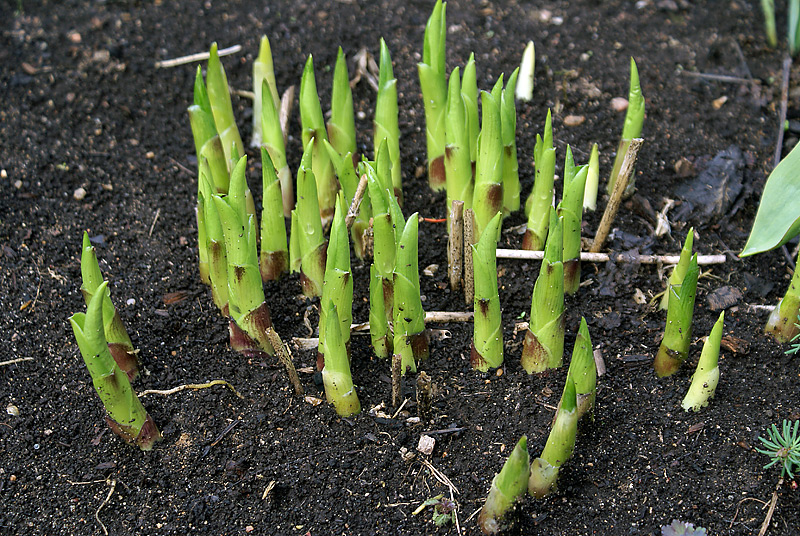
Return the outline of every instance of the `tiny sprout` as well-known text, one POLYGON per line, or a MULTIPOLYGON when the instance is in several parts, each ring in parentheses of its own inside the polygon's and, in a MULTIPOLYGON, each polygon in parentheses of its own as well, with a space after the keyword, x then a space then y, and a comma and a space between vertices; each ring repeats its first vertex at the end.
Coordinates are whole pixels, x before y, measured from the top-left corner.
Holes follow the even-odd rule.
POLYGON ((800 420, 795 420, 793 424, 786 418, 782 425, 782 431, 779 431, 777 426, 774 423, 767 432, 767 438, 758 437, 765 447, 764 449, 755 448, 758 452, 765 454, 771 457, 771 461, 763 467, 766 469, 780 463, 781 465, 781 478, 786 474, 789 478, 793 479, 792 467, 800 468, 800 420))

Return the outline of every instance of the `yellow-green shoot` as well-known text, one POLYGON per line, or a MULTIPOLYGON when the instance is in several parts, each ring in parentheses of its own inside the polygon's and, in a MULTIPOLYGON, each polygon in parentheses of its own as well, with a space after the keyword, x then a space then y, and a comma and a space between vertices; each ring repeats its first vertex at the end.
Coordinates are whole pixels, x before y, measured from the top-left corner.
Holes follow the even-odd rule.
POLYGON ((437 0, 426 25, 423 50, 423 61, 417 64, 425 111, 429 185, 435 190, 444 189, 446 181, 444 161, 445 143, 445 119, 447 92, 446 69, 446 3, 437 0))
POLYGON ((283 214, 283 205, 280 182, 274 166, 266 148, 261 147, 262 173, 262 189, 263 193, 262 212, 260 230, 261 234, 259 263, 262 281, 278 280, 289 268, 288 245, 285 224, 283 214))
POLYGON ((690 387, 681 404, 684 410, 689 411, 690 409, 696 412, 709 404, 709 400, 713 397, 719 381, 720 373, 718 363, 724 320, 724 310, 714 325, 704 344, 699 361, 692 379, 690 387))
POLYGON ((596 204, 599 185, 599 153, 598 146, 595 142, 592 147, 588 168, 583 205, 584 210, 594 211, 596 208, 596 204))
POLYGON ((447 212, 448 216, 454 199, 463 201, 465 210, 472 207, 474 185, 470 149, 469 130, 467 120, 467 110, 460 80, 459 68, 455 67, 449 78, 446 120, 446 144, 445 157, 447 204, 447 212))
POLYGON ((253 64, 253 90, 254 94, 253 107, 253 129, 251 141, 251 147, 258 147, 262 145, 264 137, 263 135, 262 106, 271 104, 277 113, 277 103, 280 103, 274 72, 270 42, 266 35, 262 35, 260 42, 258 55, 253 64), (271 93, 267 101, 262 94, 263 89, 271 93))
POLYGON ((506 85, 501 94, 500 104, 502 131, 503 157, 503 212, 507 215, 520 209, 520 183, 519 179, 516 140, 516 110, 513 92, 516 85, 519 72, 519 67, 512 72, 506 85))
POLYGON ((350 341, 350 327, 352 323, 353 283, 351 272, 350 251, 347 228, 344 221, 347 211, 342 192, 338 197, 327 253, 326 267, 320 305, 318 368, 322 369, 325 359, 324 348, 328 325, 327 320, 327 314, 335 306, 340 324, 339 335, 348 350, 350 341))
POLYGON ((282 212, 285 217, 290 217, 294 202, 294 190, 291 172, 288 165, 283 134, 281 127, 278 109, 278 101, 274 101, 272 91, 270 91, 265 80, 262 85, 262 105, 260 109, 260 123, 262 127, 263 145, 266 149, 275 168, 279 180, 282 197, 282 212))
POLYGON ((562 225, 554 210, 550 208, 550 230, 542 263, 533 291, 529 326, 524 339, 521 363, 527 373, 542 372, 548 369, 561 367, 563 358, 564 338, 564 269, 562 259, 562 225))
MULTIPOLYGON (((347 206, 351 205, 358 187, 359 179, 354 164, 354 156, 351 152, 341 156, 330 143, 325 141, 325 145, 339 181, 347 206)), ((366 249, 365 233, 368 229, 371 212, 370 197, 365 195, 362 199, 358 213, 351 227, 351 236, 355 253, 358 258, 362 260, 366 258, 366 249)))
POLYGON ((669 286, 681 284, 685 276, 688 269, 692 254, 694 232, 693 228, 690 228, 685 239, 679 258, 679 262, 675 265, 668 281, 668 287, 663 296, 660 302, 660 309, 665 310, 668 308, 669 298, 670 297, 669 286))
POLYGON ((202 72, 199 65, 196 72, 193 96, 193 104, 188 107, 187 111, 189 115, 191 128, 196 151, 196 155, 199 163, 202 148, 210 139, 217 135, 217 131, 206 87, 202 76, 202 72))
POLYGON ((151 450, 155 442, 161 439, 161 435, 154 422, 145 409, 131 386, 127 374, 121 369, 112 356, 105 335, 104 302, 107 296, 107 283, 103 282, 98 286, 87 307, 87 312, 75 314, 69 319, 82 356, 91 376, 94 387, 101 399, 107 412, 106 421, 110 428, 127 442, 138 446, 143 450, 151 450))
POLYGON ((573 381, 575 385, 578 419, 590 412, 595 407, 597 371, 593 355, 592 343, 585 318, 582 317, 574 346, 569 368, 568 375, 573 381))
POLYGON ((108 348, 115 361, 131 381, 138 375, 139 370, 137 356, 130 338, 118 312, 111 301, 110 292, 104 283, 94 247, 90 243, 88 233, 84 232, 81 259, 81 268, 82 280, 81 291, 87 305, 87 307, 95 295, 101 292, 102 286, 103 330, 104 337, 108 344, 108 348))
POLYGON ((202 241, 207 252, 208 275, 211 288, 213 301, 225 317, 229 317, 228 292, 228 276, 227 257, 224 234, 215 202, 212 197, 219 194, 214 189, 206 166, 201 166, 199 203, 202 207, 202 211, 198 207, 198 220, 201 213, 203 214, 203 228, 206 236, 200 236, 198 240, 202 241))
POLYGON ((685 277, 680 285, 670 285, 668 290, 670 294, 667 313, 667 320, 664 335, 654 362, 654 369, 660 378, 674 374, 686 359, 691 341, 693 312, 694 308, 698 275, 697 253, 691 259, 685 277))
MULTIPOLYGON (((323 141, 328 139, 315 79, 313 62, 313 58, 310 54, 305 65, 301 80, 299 101, 303 146, 308 149, 311 140, 315 138, 317 142, 310 146, 312 153, 309 161, 316 183, 319 212, 324 227, 330 222, 334 212, 336 196, 339 188, 331 161, 325 148, 323 141)), ((298 176, 298 197, 301 195, 298 176)))
POLYGON ((381 37, 380 44, 380 60, 378 90, 375 112, 373 142, 376 159, 378 150, 384 139, 386 140, 391 167, 391 182, 394 194, 402 207, 403 201, 402 181, 399 140, 400 136, 398 114, 397 91, 397 81, 393 73, 391 56, 385 42, 381 37))
MULTIPOLYGON (((477 157, 477 142, 480 130, 478 107, 478 95, 476 65, 474 57, 474 53, 471 53, 467 63, 464 68, 461 83, 461 95, 463 99, 466 111, 466 120, 469 144, 470 158, 474 172, 474 168, 477 157)), ((465 209, 471 207, 465 206, 465 209)))
POLYGON ((331 117, 327 124, 327 131, 330 143, 335 148, 337 153, 342 156, 348 153, 355 154, 356 150, 355 122, 352 92, 349 82, 349 77, 346 60, 343 50, 339 46, 334 71, 331 100, 331 117))
POLYGON ((793 276, 786 292, 775 308, 770 314, 765 329, 766 333, 773 336, 776 340, 782 343, 786 343, 792 340, 800 333, 800 329, 795 321, 798 317, 800 310, 800 255, 799 255, 793 276))
POLYGON ((496 265, 496 252, 497 238, 502 219, 502 213, 497 213, 487 226, 477 245, 471 245, 473 259, 474 275, 474 328, 470 359, 473 368, 484 372, 502 365, 503 359, 503 341, 502 322, 496 265))
POLYGON ((510 515, 514 508, 516 503, 524 494, 527 488, 530 475, 530 461, 527 446, 527 437, 523 435, 514 448, 498 474, 493 478, 488 496, 482 508, 478 519, 478 523, 484 534, 490 535, 499 533, 510 526, 510 515))
POLYGON ((418 259, 418 233, 419 215, 415 212, 407 220, 397 246, 396 261, 394 273, 394 354, 401 354, 401 375, 409 371, 416 372, 416 363, 429 357, 429 336, 425 326, 425 313, 421 304, 418 259))
POLYGON ((325 363, 322 372, 322 377, 327 400, 333 405, 338 415, 345 417, 351 416, 360 412, 361 406, 352 379, 348 354, 346 346, 341 330, 342 323, 335 305, 330 304, 326 317, 326 333, 324 345, 322 349, 325 356, 325 363))
POLYGON ((208 62, 206 79, 208 96, 216 128, 219 134, 226 161, 228 165, 228 169, 232 169, 235 159, 244 154, 244 146, 234 117, 230 93, 226 75, 218 54, 217 43, 212 43, 210 50, 210 54, 208 62))
POLYGON ((515 90, 516 99, 528 102, 532 100, 534 87, 535 57, 535 47, 533 41, 529 41, 527 44, 523 54, 519 70, 520 73, 515 90))
POLYGON ((528 493, 535 498, 542 498, 548 495, 555 489, 560 468, 573 455, 576 438, 578 418, 576 391, 573 380, 568 374, 560 404, 547 441, 541 455, 532 462, 528 484, 528 493))
POLYGON ((500 99, 485 91, 481 93, 482 115, 482 123, 481 130, 478 140, 478 155, 476 165, 475 187, 473 202, 473 208, 475 216, 474 238, 478 241, 483 231, 498 212, 502 212, 503 200, 503 151, 502 128, 500 109, 500 99))
POLYGON ((581 267, 580 259, 581 243, 581 229, 583 214, 583 200, 588 170, 588 166, 574 166, 572 152, 568 144, 565 160, 563 183, 563 196, 557 210, 559 216, 563 222, 563 252, 564 274, 564 290, 567 295, 574 295, 578 290, 580 285, 581 267))
MULTIPOLYGON (((607 191, 611 193, 621 170, 622 164, 632 140, 641 136, 645 114, 645 100, 642 93, 636 61, 631 57, 630 62, 630 81, 628 101, 628 105, 621 138, 608 184, 607 191)), ((635 175, 633 172, 625 191, 625 195, 631 195, 635 189, 634 184, 635 175)))
POLYGON ((297 175, 298 200, 296 207, 293 211, 290 241, 290 269, 297 269, 296 262, 299 258, 299 268, 303 293, 309 297, 321 296, 326 260, 326 251, 327 245, 323 233, 323 225, 320 215, 315 177, 312 167, 312 153, 318 141, 312 137, 306 146, 297 175), (293 253, 292 248, 293 242, 295 246, 293 253))
POLYGON ((533 188, 526 203, 526 209, 528 217, 527 227, 522 244, 523 249, 532 250, 544 250, 550 219, 550 210, 552 206, 555 171, 555 149, 553 145, 552 122, 551 113, 548 109, 543 136, 537 135, 534 149, 535 177, 533 188))

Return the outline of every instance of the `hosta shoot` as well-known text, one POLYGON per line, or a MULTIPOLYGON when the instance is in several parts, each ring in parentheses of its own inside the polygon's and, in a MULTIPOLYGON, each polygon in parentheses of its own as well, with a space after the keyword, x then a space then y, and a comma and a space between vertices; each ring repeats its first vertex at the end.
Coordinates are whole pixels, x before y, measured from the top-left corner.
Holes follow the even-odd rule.
POLYGON ((333 405, 338 415, 345 417, 351 416, 360 412, 361 406, 353 384, 348 354, 341 330, 342 323, 335 305, 331 304, 326 315, 325 341, 322 350, 325 356, 325 365, 322 371, 322 377, 327 400, 333 405))
POLYGON ((519 78, 516 84, 515 93, 517 99, 528 102, 532 100, 534 87, 535 55, 535 47, 533 41, 529 41, 524 51, 519 70, 519 78))
POLYGON ((263 204, 260 231, 260 253, 259 262, 260 270, 263 281, 276 280, 289 270, 289 262, 287 236, 283 214, 283 203, 280 183, 271 159, 266 149, 261 147, 263 204))
MULTIPOLYGON (((340 156, 336 150, 329 142, 325 141, 325 145, 344 195, 347 206, 351 205, 355 196, 359 181, 353 161, 353 154, 349 153, 340 156)), ((367 256, 366 251, 365 233, 368 229, 371 212, 369 196, 365 195, 362 199, 357 216, 351 227, 351 236, 356 256, 362 260, 367 256)))
POLYGON ((684 410, 689 411, 690 409, 696 412, 709 404, 709 400, 713 397, 719 381, 720 373, 718 363, 724 320, 724 310, 714 325, 704 344, 699 362, 692 378, 690 387, 681 404, 684 410))
POLYGON ((151 450, 155 442, 161 439, 161 435, 154 422, 145 409, 131 386, 127 375, 117 364, 111 354, 105 335, 104 302, 107 296, 107 283, 103 282, 98 286, 87 307, 87 312, 75 314, 69 319, 82 356, 91 376, 94 387, 101 399, 107 412, 106 421, 110 428, 127 442, 138 446, 143 450, 151 450))
POLYGON ((262 126, 263 143, 275 168, 280 184, 284 217, 290 217, 291 211, 294 206, 294 189, 291 172, 288 165, 285 149, 285 144, 278 111, 278 101, 273 101, 272 92, 268 90, 266 81, 264 81, 261 94, 263 102, 261 109, 260 121, 262 126))
POLYGON ((330 143, 336 150, 339 155, 355 154, 356 148, 355 122, 352 92, 349 82, 349 76, 344 51, 339 46, 334 71, 331 102, 331 117, 327 124, 327 132, 330 143))
MULTIPOLYGON (((788 288, 785 294, 776 307, 770 314, 765 329, 765 333, 772 335, 778 342, 785 343, 791 341, 800 333, 800 328, 795 321, 800 311, 800 264, 797 264, 788 288)), ((800 256, 798 256, 798 262, 800 263, 800 256)))
POLYGON ((376 160, 378 149, 385 138, 391 167, 391 183, 393 187, 393 192, 401 206, 403 202, 402 181, 399 138, 400 138, 397 96, 397 81, 394 77, 391 57, 385 41, 380 39, 380 59, 379 84, 375 110, 374 129, 374 147, 376 160))
POLYGON ((588 168, 583 205, 584 210, 594 211, 596 208, 597 197, 599 185, 599 153, 598 146, 595 142, 592 147, 588 168))
POLYGON ((502 322, 496 265, 496 248, 498 232, 502 221, 502 213, 497 213, 487 226, 478 244, 471 246, 473 259, 474 275, 474 328, 470 359, 473 368, 484 372, 502 365, 503 359, 503 341, 502 322))
POLYGON ((88 306, 94 296, 102 291, 103 327, 103 335, 108 344, 108 348, 115 361, 131 381, 138 375, 139 370, 137 356, 130 338, 118 312, 111 301, 110 292, 105 285, 100 269, 95 250, 90 242, 88 233, 84 232, 81 259, 81 268, 82 280, 81 291, 87 305, 88 306))
POLYGON ((245 154, 242 140, 234 118, 230 92, 225 72, 218 55, 217 43, 212 43, 207 68, 206 81, 208 96, 216 128, 219 134, 228 167, 228 169, 232 169, 234 159, 245 154))
POLYGON ((459 200, 464 202, 464 209, 472 208, 473 196, 473 182, 472 163, 470 157, 470 149, 469 130, 467 120, 467 110, 463 96, 458 66, 451 73, 449 81, 446 121, 446 141, 445 162, 448 215, 453 200, 459 200))
POLYGON ((253 107, 253 131, 251 141, 251 147, 260 147, 263 139, 262 130, 262 106, 271 104, 276 112, 280 101, 275 78, 270 42, 266 35, 262 35, 260 42, 258 55, 253 64, 253 90, 254 94, 253 107), (262 94, 263 89, 270 93, 269 100, 265 99, 262 94))
POLYGON ((560 468, 573 454, 576 439, 578 418, 576 392, 573 379, 568 375, 557 413, 552 426, 550 434, 541 455, 532 462, 528 487, 529 494, 535 498, 542 498, 548 495, 555 489, 560 468))
MULTIPOLYGON (((668 290, 671 285, 680 285, 684 278, 688 269, 692 254, 694 231, 691 227, 688 232, 683 246, 680 255, 679 261, 674 268, 668 282, 668 290)), ((670 292, 667 290, 662 297, 660 304, 660 309, 664 310, 668 308, 670 292)))
MULTIPOLYGON (((336 195, 339 187, 335 176, 333 167, 323 141, 328 139, 315 79, 313 62, 313 58, 310 54, 305 65, 301 81, 299 102, 303 145, 307 150, 311 150, 309 162, 316 184, 319 211, 322 221, 325 226, 331 221, 334 212, 336 195), (313 145, 309 145, 312 139, 317 140, 313 145)), ((298 176, 298 198, 301 194, 300 189, 298 176)))
POLYGON ((208 270, 213 301, 225 317, 229 317, 228 290, 228 275, 227 256, 224 235, 216 204, 213 199, 216 194, 207 173, 206 174, 201 166, 200 183, 205 235, 204 245, 207 250, 208 270))
POLYGON ((670 293, 665 331, 664 335, 654 362, 654 368, 659 378, 674 374, 686 359, 691 341, 692 323, 698 275, 697 254, 693 255, 685 276, 681 285, 669 285, 668 292, 670 293))
MULTIPOLYGON (((612 192, 622 166, 623 161, 632 140, 641 137, 645 113, 645 100, 642 93, 637 66, 633 58, 630 58, 630 81, 628 101, 628 105, 621 138, 608 184, 607 192, 612 192)), ((634 181, 635 175, 633 172, 625 191, 626 195, 632 194, 634 190, 634 181)))
POLYGON ((534 159, 536 168, 533 188, 526 204, 528 219, 527 226, 522 245, 523 249, 534 250, 541 250, 545 247, 550 219, 550 209, 552 205, 555 171, 555 150, 553 146, 552 123, 551 113, 548 109, 543 136, 537 134, 534 150, 534 159))
POLYGON ((551 368, 557 368, 562 365, 564 342, 564 271, 562 259, 562 225, 551 206, 550 211, 550 230, 542 263, 533 291, 529 326, 524 339, 521 363, 526 372, 531 373, 544 371, 551 368))
POLYGON ((190 119, 190 123, 198 161, 200 160, 200 155, 203 145, 212 138, 217 135, 217 131, 210 104, 206 87, 202 75, 202 69, 198 66, 195 79, 193 99, 193 103, 187 110, 190 119))
POLYGON ((527 446, 527 437, 523 435, 514 448, 498 474, 493 478, 488 496, 479 516, 478 523, 484 534, 490 535, 499 533, 507 528, 510 524, 509 517, 516 503, 524 494, 527 488, 530 475, 530 461, 527 446))
POLYGON ((306 145, 297 175, 297 181, 298 201, 292 217, 291 240, 296 240, 295 252, 293 257, 290 244, 290 265, 297 256, 300 260, 301 283, 304 294, 309 297, 321 296, 326 260, 326 251, 327 245, 323 233, 323 225, 318 204, 317 185, 312 167, 312 152, 317 143, 316 139, 312 138, 306 145))
POLYGON ((594 360, 592 344, 586 321, 582 316, 574 346, 568 374, 575 384, 577 409, 578 419, 593 410, 596 396, 597 368, 594 360))
POLYGON ((478 155, 476 165, 475 187, 473 202, 473 208, 475 215, 475 239, 479 240, 482 233, 494 216, 503 209, 503 151, 502 128, 500 112, 500 100, 484 90, 481 94, 482 114, 482 124, 478 142, 478 155))
POLYGON ((514 212, 520 208, 520 183, 519 179, 516 140, 516 110, 513 90, 517 83, 519 67, 512 72, 507 84, 501 95, 500 103, 503 152, 502 178, 503 188, 503 213, 508 214, 514 212))
POLYGON ((580 262, 581 240, 581 229, 583 214, 582 208, 585 185, 588 173, 588 166, 575 166, 571 150, 568 144, 565 160, 563 183, 563 197, 558 206, 558 214, 563 222, 563 252, 564 274, 564 290, 566 294, 572 295, 578 291, 580 284, 581 266, 580 262))
POLYGON ((415 212, 407 220, 397 246, 396 261, 394 273, 394 344, 393 353, 401 355, 401 375, 409 371, 416 372, 416 363, 427 358, 429 354, 429 337, 425 327, 425 313, 421 304, 418 262, 418 232, 419 216, 415 212))
POLYGON ((445 140, 445 119, 447 91, 445 56, 446 38, 446 3, 438 0, 426 25, 423 52, 423 61, 417 64, 424 104, 427 148, 429 185, 435 190, 445 189, 445 169, 444 164, 445 140))
POLYGON ((324 352, 327 329, 327 314, 335 306, 340 324, 339 333, 345 346, 349 349, 350 337, 350 327, 352 323, 353 283, 351 272, 349 240, 345 220, 347 209, 341 192, 337 200, 337 204, 331 231, 328 249, 325 274, 320 305, 319 340, 320 340, 318 366, 324 362, 324 352))
POLYGON ((464 69, 461 82, 461 95, 464 102, 466 113, 466 119, 470 154, 473 170, 477 157, 477 142, 480 130, 478 107, 478 94, 476 66, 474 56, 472 52, 464 69))

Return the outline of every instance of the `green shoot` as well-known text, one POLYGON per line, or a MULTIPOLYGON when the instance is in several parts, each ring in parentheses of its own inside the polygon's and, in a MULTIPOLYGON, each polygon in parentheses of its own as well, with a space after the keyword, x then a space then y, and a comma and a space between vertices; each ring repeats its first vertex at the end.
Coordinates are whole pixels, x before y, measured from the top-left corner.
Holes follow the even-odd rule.
POLYGON ((505 87, 502 92, 500 101, 502 132, 503 154, 503 173, 503 210, 506 215, 520 209, 520 183, 519 179, 516 140, 516 110, 514 97, 512 92, 517 83, 519 67, 512 72, 505 87))
POLYGON ((283 213, 283 204, 280 183, 271 159, 266 148, 261 147, 263 205, 260 229, 261 245, 259 263, 262 281, 276 280, 289 270, 289 263, 287 237, 283 213))
POLYGON ((284 217, 290 217, 294 202, 294 190, 291 172, 288 165, 285 149, 285 144, 277 107, 279 101, 273 101, 272 92, 266 86, 268 81, 264 80, 261 95, 263 100, 261 110, 260 120, 262 127, 263 143, 276 170, 279 181, 282 196, 283 212, 284 217))
POLYGON ((464 209, 472 208, 473 196, 473 188, 472 163, 470 159, 470 145, 466 106, 459 75, 459 69, 457 66, 450 75, 448 87, 448 95, 446 119, 446 140, 445 161, 448 215, 453 200, 459 200, 464 202, 464 209))
POLYGON ((500 99, 485 91, 481 93, 482 113, 482 126, 478 141, 478 158, 476 164, 475 188, 473 202, 473 209, 475 213, 475 239, 478 240, 491 219, 502 210, 503 200, 503 151, 502 126, 500 112, 500 99))
MULTIPOLYGON (((630 58, 630 81, 628 101, 628 105, 621 138, 606 191, 612 192, 621 168, 625 156, 632 139, 641 137, 641 135, 645 114, 645 100, 642 93, 637 66, 633 58, 630 58)), ((632 195, 634 189, 634 182, 635 174, 632 174, 624 195, 632 195)))
POLYGON ((477 245, 471 245, 474 270, 474 328, 470 359, 473 368, 484 372, 503 364, 503 341, 502 322, 496 264, 496 252, 497 238, 502 220, 502 213, 498 212, 489 223, 477 245))
POLYGON ((527 227, 522 244, 523 249, 532 250, 542 250, 546 242, 550 217, 550 209, 552 205, 555 173, 555 149, 553 145, 552 123, 551 112, 548 110, 543 137, 537 134, 534 150, 534 158, 536 167, 534 185, 526 204, 526 209, 528 217, 527 227))
POLYGON ((207 68, 207 86, 208 96, 215 124, 220 137, 228 169, 232 169, 234 157, 244 155, 244 147, 235 121, 227 78, 217 52, 217 43, 212 43, 207 68))
POLYGON ((597 373, 590 336, 585 318, 582 317, 576 339, 568 372, 568 376, 575 382, 578 419, 592 410, 595 402, 597 373))
POLYGON ((397 81, 394 77, 391 56, 385 42, 381 37, 380 44, 380 69, 378 93, 376 103, 374 125, 374 135, 373 140, 376 159, 378 150, 384 139, 386 140, 391 168, 391 183, 393 187, 393 192, 401 206, 403 202, 402 181, 399 140, 400 136, 398 114, 397 91, 397 81))
POLYGON ((135 379, 139 371, 138 362, 133 345, 119 315, 110 298, 110 291, 103 285, 104 281, 99 266, 94 247, 90 243, 88 233, 84 232, 83 239, 81 261, 81 268, 82 280, 81 291, 87 305, 87 307, 102 285, 103 331, 104 337, 108 344, 108 348, 115 361, 130 380, 135 379))
POLYGON ((447 92, 445 57, 446 37, 446 3, 437 0, 426 26, 424 40, 423 61, 417 65, 423 97, 425 113, 429 184, 435 190, 444 189, 446 180, 444 162, 445 142, 445 119, 447 92))
POLYGON ((330 143, 336 150, 339 155, 355 154, 356 150, 355 118, 354 113, 352 92, 349 82, 349 76, 345 56, 341 47, 339 47, 334 70, 331 104, 331 117, 327 125, 327 130, 330 143))
MULTIPOLYGON (((317 185, 312 167, 312 153, 318 144, 316 138, 311 138, 305 148, 297 175, 298 202, 292 218, 291 241, 297 240, 294 254, 300 257, 301 284, 305 295, 309 297, 321 296, 326 262, 326 250, 327 246, 323 233, 323 223, 320 217, 320 211, 318 203, 317 185)), ((296 261, 290 250, 290 263, 296 261)))
POLYGON ((563 251, 564 273, 564 292, 572 296, 579 290, 581 269, 580 259, 581 243, 582 205, 588 171, 588 166, 575 167, 571 150, 568 144, 565 162, 563 184, 563 197, 558 206, 558 215, 563 219, 563 251))
POLYGON ((583 205, 584 210, 589 210, 594 211, 596 208, 596 204, 599 185, 599 155, 598 146, 595 142, 593 145, 588 166, 589 166, 586 181, 583 205))
POLYGON ((189 115, 191 128, 196 151, 196 155, 199 162, 202 146, 212 138, 217 135, 217 131, 212 112, 205 84, 203 80, 201 68, 198 66, 195 79, 193 104, 187 110, 189 115))
MULTIPOLYGON (((685 277, 690 261, 692 254, 694 231, 691 227, 688 232, 683 246, 680 255, 679 261, 671 273, 668 283, 668 288, 672 285, 680 285, 685 277)), ((660 309, 664 310, 668 308, 670 292, 668 291, 664 293, 660 305, 660 309)))
POLYGON ((421 304, 418 262, 418 233, 419 215, 415 212, 407 220, 397 246, 396 259, 394 274, 394 336, 393 353, 401 355, 401 372, 404 376, 407 371, 416 372, 416 363, 427 358, 429 354, 429 338, 425 325, 425 313, 421 304))
POLYGON ((216 204, 212 198, 216 194, 209 176, 207 165, 203 166, 204 160, 201 164, 200 183, 205 235, 204 243, 207 250, 208 271, 213 301, 225 317, 229 317, 228 280, 227 256, 224 235, 216 204))
POLYGON ((493 479, 487 499, 482 508, 477 522, 485 534, 496 534, 510 526, 508 515, 512 512, 516 502, 520 499, 527 489, 530 472, 530 461, 527 446, 527 437, 523 435, 514 448, 500 471, 493 479))
POLYGON ((533 41, 529 41, 523 53, 522 61, 519 69, 520 75, 516 85, 515 92, 517 99, 528 102, 532 100, 534 87, 535 55, 535 47, 533 41))
POLYGON ((724 320, 724 310, 714 325, 704 344, 700 358, 689 389, 682 403, 683 409, 687 411, 692 410, 696 412, 709 404, 709 400, 714 396, 720 375, 718 363, 724 320))
POLYGON ((765 449, 755 448, 758 452, 765 454, 771 457, 771 461, 763 467, 766 469, 775 465, 780 464, 781 468, 781 477, 787 474, 790 479, 795 478, 792 472, 793 466, 800 470, 800 420, 795 420, 793 424, 788 420, 785 419, 782 424, 782 430, 779 430, 774 423, 767 432, 767 437, 758 437, 765 449))
POLYGON ((794 273, 789 286, 784 296, 779 302, 776 307, 770 314, 765 328, 765 332, 773 336, 778 342, 785 343, 795 339, 800 332, 800 326, 794 323, 794 319, 798 317, 798 313, 800 310, 800 254, 798 260, 794 273))
POLYGON ((800 25, 800 0, 789 0, 788 9, 788 26, 787 35, 790 55, 795 56, 800 49, 800 33, 798 33, 798 28, 800 25))
POLYGON ((529 326, 525 336, 521 361, 523 367, 527 373, 541 372, 551 368, 557 368, 562 365, 564 342, 564 271, 562 259, 562 224, 556 215, 555 210, 550 207, 550 230, 543 259, 538 277, 534 285, 529 326))
POLYGON ((104 317, 105 301, 108 294, 107 283, 102 281, 89 301, 86 314, 80 313, 75 314, 69 319, 82 356, 92 378, 94 388, 102 400, 107 413, 106 422, 113 431, 127 442, 138 446, 143 450, 151 450, 155 442, 161 439, 161 435, 154 422, 142 405, 130 384, 128 377, 117 364, 111 354, 104 332, 104 317))
POLYGON ((251 142, 251 147, 259 147, 262 143, 262 106, 271 104, 277 113, 277 103, 280 102, 274 73, 273 60, 269 39, 264 34, 260 41, 258 56, 253 64, 253 90, 254 94, 253 107, 253 130, 251 142), (268 99, 261 94, 265 88, 270 94, 268 99))
MULTIPOLYGON (((461 95, 463 99, 466 111, 466 119, 470 158, 474 170, 475 163, 477 158, 477 142, 480 130, 478 107, 478 94, 476 66, 474 56, 472 52, 464 69, 461 82, 461 95)), ((465 209, 471 207, 465 205, 465 209)))
POLYGON ((776 48, 778 43, 775 16, 775 9, 774 0, 762 0, 760 2, 764 18, 765 32, 767 36, 767 41, 770 48, 776 48))
POLYGON ((322 373, 322 377, 327 400, 333 405, 338 415, 345 417, 351 416, 360 412, 361 408, 353 383, 347 349, 341 330, 342 323, 335 305, 331 304, 326 315, 325 341, 322 350, 325 356, 325 363, 322 373))
POLYGON ((695 302, 697 282, 699 271, 697 264, 697 253, 691 259, 685 277, 680 285, 670 285, 668 291, 670 295, 667 314, 667 321, 664 336, 654 362, 654 368, 659 378, 674 374, 686 359, 691 341, 693 311, 695 302))
MULTIPOLYGON (((346 204, 350 206, 355 196, 359 181, 353 161, 353 154, 349 153, 340 156, 336 150, 329 142, 325 141, 325 145, 334 168, 345 197, 346 204)), ((356 256, 362 260, 367 257, 365 235, 369 227, 369 221, 371 212, 369 196, 364 196, 357 215, 351 228, 351 236, 356 256)))

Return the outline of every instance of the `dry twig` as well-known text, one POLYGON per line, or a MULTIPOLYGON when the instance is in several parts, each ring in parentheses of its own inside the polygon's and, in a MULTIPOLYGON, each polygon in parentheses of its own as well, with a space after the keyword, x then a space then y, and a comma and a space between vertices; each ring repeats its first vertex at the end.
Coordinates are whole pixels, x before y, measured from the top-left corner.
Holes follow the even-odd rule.
MULTIPOLYGON (((195 62, 208 60, 210 56, 209 52, 202 52, 177 58, 155 62, 155 68, 166 68, 173 67, 195 62)), ((237 53, 242 49, 241 45, 235 45, 228 48, 218 50, 218 56, 225 56, 237 53)))
POLYGON ((227 386, 240 400, 245 398, 227 381, 218 379, 206 383, 196 384, 184 384, 168 390, 145 390, 138 394, 139 397, 151 394, 170 395, 188 389, 196 390, 201 389, 209 388, 216 385, 222 385, 227 386))
POLYGON ((97 509, 95 513, 95 518, 100 525, 105 535, 108 536, 108 532, 105 525, 99 518, 99 514, 102 508, 108 503, 114 492, 116 487, 117 482, 116 478, 110 481, 110 488, 108 493, 105 499, 97 509))

